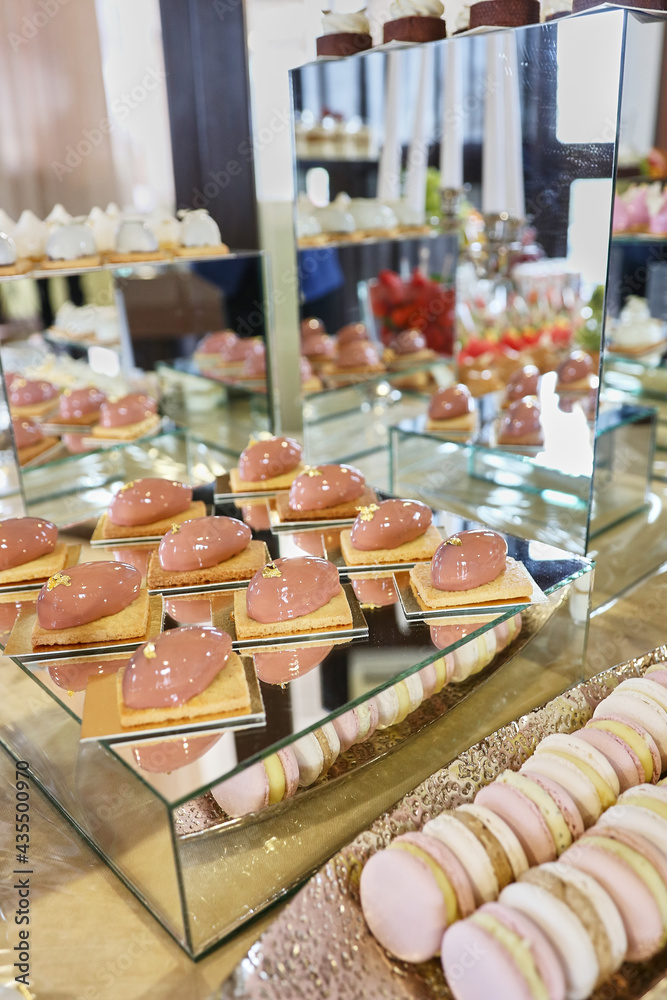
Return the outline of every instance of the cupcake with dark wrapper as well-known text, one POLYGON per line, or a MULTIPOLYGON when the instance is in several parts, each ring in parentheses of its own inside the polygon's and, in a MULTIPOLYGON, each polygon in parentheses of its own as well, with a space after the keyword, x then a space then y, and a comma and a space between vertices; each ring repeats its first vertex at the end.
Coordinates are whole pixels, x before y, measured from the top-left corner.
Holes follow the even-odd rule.
POLYGON ((372 48, 372 42, 369 23, 364 10, 354 13, 337 13, 329 11, 323 11, 322 24, 323 34, 316 39, 317 51, 317 56, 344 57, 372 48))
POLYGON ((470 5, 470 29, 484 26, 515 27, 539 23, 540 19, 540 7, 539 0, 478 0, 470 5))
POLYGON ((446 26, 442 16, 444 12, 444 7, 440 0, 393 0, 390 6, 390 20, 385 23, 383 29, 383 39, 385 43, 392 41, 409 42, 415 43, 435 41, 446 37, 446 26))

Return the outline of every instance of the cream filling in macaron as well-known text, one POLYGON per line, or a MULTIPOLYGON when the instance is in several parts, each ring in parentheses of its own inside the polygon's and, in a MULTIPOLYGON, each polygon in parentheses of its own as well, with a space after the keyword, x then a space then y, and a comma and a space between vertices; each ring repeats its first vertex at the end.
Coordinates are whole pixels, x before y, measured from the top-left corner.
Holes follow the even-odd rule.
POLYGON ((531 997, 535 1000, 550 1000, 549 993, 545 984, 540 976, 528 943, 512 930, 501 923, 489 914, 479 912, 472 915, 469 919, 488 933, 509 953, 528 985, 531 997))
MULTIPOLYGON (((603 810, 612 806, 616 802, 616 797, 607 783, 592 766, 573 754, 565 752, 557 747, 550 746, 544 751, 566 759, 579 768, 582 772, 592 783, 599 797, 603 810)), ((540 745, 536 749, 536 754, 540 754, 540 745)))
POLYGON ((493 901, 497 898, 499 891, 498 881, 491 861, 478 839, 465 825, 450 814, 444 813, 425 824, 423 832, 438 839, 448 847, 457 858, 467 873, 473 886, 474 895, 477 903, 493 901))
POLYGON ((275 804, 282 801, 285 795, 286 782, 283 767, 276 753, 265 758, 264 762, 269 782, 269 804, 275 804))
POLYGON ((549 794, 537 784, 524 775, 509 771, 505 771, 497 777, 497 781, 511 785, 527 797, 537 806, 545 821, 553 838, 557 853, 560 854, 572 844, 572 834, 560 810, 549 794))
POLYGON ((667 889, 659 874, 652 864, 637 851, 618 841, 603 836, 599 837, 594 836, 586 837, 586 842, 601 849, 610 851, 627 863, 646 886, 654 897, 659 910, 663 926, 663 933, 661 947, 667 942, 667 889))
POLYGON ((443 871, 429 855, 413 844, 401 840, 390 844, 387 850, 402 850, 412 855, 429 867, 443 896, 447 918, 447 926, 449 926, 460 918, 456 896, 452 887, 447 877, 443 871))
POLYGON ((631 727, 613 720, 600 720, 594 719, 587 723, 588 727, 606 731, 622 739, 636 755, 639 760, 644 771, 646 781, 651 781, 653 773, 653 760, 649 749, 644 739, 631 727))

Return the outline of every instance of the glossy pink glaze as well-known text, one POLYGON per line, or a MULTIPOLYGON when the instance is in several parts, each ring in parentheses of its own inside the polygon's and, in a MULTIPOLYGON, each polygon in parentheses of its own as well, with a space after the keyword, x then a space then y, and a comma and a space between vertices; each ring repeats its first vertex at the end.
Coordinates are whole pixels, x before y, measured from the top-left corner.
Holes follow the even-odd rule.
POLYGON ((372 366, 376 366, 380 364, 380 360, 377 349, 368 341, 352 341, 352 342, 342 345, 336 359, 336 363, 339 368, 350 368, 372 366))
POLYGON ((121 526, 135 526, 147 524, 167 518, 183 512, 188 508, 192 500, 192 489, 184 484, 159 478, 150 477, 131 482, 120 489, 113 498, 108 509, 108 517, 113 524, 121 526))
POLYGON ((150 556, 153 550, 153 546, 149 546, 145 545, 125 546, 111 550, 114 560, 133 566, 142 574, 142 578, 145 578, 147 572, 150 556))
POLYGON ((401 331, 392 341, 390 347, 399 356, 409 355, 418 352, 426 350, 428 346, 426 339, 421 331, 416 329, 401 331))
POLYGON ((364 551, 370 551, 378 549, 391 549, 416 539, 425 533, 432 522, 432 513, 429 507, 420 501, 410 500, 390 499, 379 504, 377 510, 359 513, 351 529, 351 541, 355 548, 364 551))
POLYGON ((124 426, 135 423, 141 422, 157 412, 157 401, 143 394, 129 394, 114 402, 107 401, 101 405, 99 422, 102 427, 110 428, 124 426))
POLYGON ((324 333, 320 332, 310 333, 304 337, 302 344, 302 349, 303 353, 307 358, 317 360, 330 359, 336 354, 336 345, 334 340, 324 333))
POLYGON ((37 616, 39 624, 46 629, 63 629, 88 623, 116 613, 130 605, 138 596, 141 585, 141 574, 133 567, 126 564, 110 561, 100 561, 80 564, 55 575, 42 587, 37 600, 37 616))
POLYGON ((115 660, 98 659, 91 661, 52 663, 48 668, 49 675, 55 684, 63 690, 76 692, 85 691, 88 681, 92 677, 103 676, 115 673, 127 663, 127 659, 120 658, 115 660))
POLYGON ((133 654, 123 676, 122 693, 124 704, 133 709, 162 708, 181 705, 205 690, 226 665, 232 650, 231 638, 227 633, 217 629, 198 626, 185 626, 164 632, 152 642, 146 643, 133 654))
POLYGON ((97 414, 101 406, 106 400, 106 395, 100 390, 94 387, 88 387, 80 389, 65 390, 59 399, 59 415, 64 418, 80 418, 85 415, 92 415, 97 414))
POLYGON ((483 528, 456 533, 440 545, 431 562, 431 573, 433 586, 441 590, 450 591, 465 591, 481 586, 496 579, 506 569, 507 544, 500 534, 483 528), (458 539, 462 544, 455 544, 458 539))
POLYGON ((241 373, 244 377, 255 378, 265 377, 266 372, 266 354, 264 344, 257 342, 252 344, 252 348, 247 351, 245 356, 241 373))
POLYGON ((429 627, 431 640, 437 649, 444 649, 449 647, 467 637, 481 626, 481 622, 480 625, 473 624, 431 625, 429 627))
POLYGON ((44 440, 44 435, 38 425, 33 421, 27 418, 12 417, 12 424, 15 443, 17 449, 29 447, 44 440))
POLYGON ((433 420, 445 420, 458 418, 472 412, 474 408, 474 401, 469 389, 462 383, 439 389, 431 398, 427 415, 433 420))
POLYGON ((221 734, 202 736, 163 741, 158 743, 143 743, 132 747, 134 759, 138 767, 149 773, 170 773, 198 760, 220 741, 221 734))
POLYGON ((356 342, 369 342, 367 327, 362 323, 358 322, 348 324, 342 327, 337 333, 336 338, 339 349, 344 346, 356 342))
POLYGON ((322 662, 333 649, 332 645, 279 650, 257 651, 253 657, 258 677, 264 682, 270 684, 285 684, 308 673, 322 662))
POLYGON ((266 501, 244 504, 242 510, 243 521, 256 531, 266 531, 270 530, 271 525, 268 505, 266 501))
POLYGON ((238 467, 240 477, 243 481, 250 482, 262 481, 285 474, 297 467, 302 457, 302 447, 294 438, 281 436, 265 440, 257 441, 247 446, 240 455, 238 467))
POLYGON ((317 466, 300 474, 293 482, 289 492, 289 506, 291 510, 300 511, 318 510, 355 500, 363 494, 365 487, 365 477, 357 468, 347 465, 328 464, 317 466))
POLYGON ((247 352, 247 342, 243 341, 231 330, 211 332, 196 345, 195 353, 216 355, 226 362, 240 362, 245 359, 247 352))
POLYGON ((525 398, 520 398, 511 403, 501 419, 499 431, 499 442, 514 438, 522 439, 529 436, 535 441, 543 441, 543 434, 541 420, 541 411, 537 397, 529 396, 525 398))
POLYGON ((539 386, 540 373, 538 368, 533 365, 527 365, 516 372, 509 378, 506 388, 506 398, 511 401, 521 399, 527 396, 537 395, 539 386))
POLYGON ((353 578, 352 585, 358 599, 362 604, 373 605, 380 607, 390 606, 398 603, 398 595, 393 577, 386 577, 377 579, 363 579, 353 578))
POLYGON ((247 612, 251 618, 261 623, 279 622, 303 616, 322 607, 341 590, 338 572, 335 566, 327 560, 311 557, 279 558, 269 565, 277 567, 281 576, 263 576, 263 570, 258 571, 250 582, 247 591, 247 612))
POLYGON ((160 543, 158 553, 160 565, 165 571, 188 571, 211 567, 233 557, 246 549, 252 537, 251 529, 242 522, 234 518, 219 516, 208 516, 184 522, 165 534, 160 543))
POLYGON ((70 453, 75 454, 82 454, 96 449, 97 445, 94 441, 86 435, 81 433, 64 433, 61 438, 62 442, 70 453))
POLYGON ((7 518, 0 522, 0 572, 29 562, 53 551, 58 541, 58 527, 53 523, 39 518, 29 517, 7 518))
POLYGON ((57 397, 59 393, 58 388, 49 382, 41 380, 30 381, 20 377, 12 380, 9 390, 9 401, 12 406, 28 406, 42 403, 57 397))
POLYGON ((594 374, 594 365, 590 355, 578 350, 571 353, 559 366, 557 370, 558 380, 560 384, 566 385, 583 379, 590 375, 594 374))
POLYGON ((186 597, 181 598, 173 598, 165 600, 165 608, 170 617, 179 625, 194 624, 203 624, 210 625, 212 620, 210 600, 206 597, 198 599, 186 597))

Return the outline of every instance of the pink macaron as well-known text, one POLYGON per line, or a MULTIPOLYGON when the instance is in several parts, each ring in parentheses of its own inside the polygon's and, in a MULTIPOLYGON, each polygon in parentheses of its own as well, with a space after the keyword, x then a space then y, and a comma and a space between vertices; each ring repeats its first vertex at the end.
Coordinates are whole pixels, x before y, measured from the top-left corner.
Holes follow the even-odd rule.
MULTIPOLYGON (((211 788, 211 793, 218 804, 231 818, 238 818, 265 808, 270 804, 270 781, 265 765, 261 760, 211 788)), ((297 791, 299 779, 299 766, 294 753, 290 746, 277 751, 276 755, 282 767, 284 775, 284 791, 282 799, 291 798, 297 791)))
POLYGON ((528 862, 531 866, 556 859, 557 855, 555 843, 548 826, 537 805, 515 788, 509 785, 495 781, 479 790, 475 798, 475 804, 488 808, 501 817, 513 831, 524 850, 528 862))
POLYGON ((585 827, 581 814, 569 792, 559 783, 547 776, 537 773, 526 773, 525 777, 534 782, 549 794, 559 809, 570 831, 573 840, 576 840, 583 835, 585 827))
POLYGON ((352 709, 333 719, 333 724, 340 742, 341 752, 344 752, 356 743, 365 741, 371 737, 377 728, 378 722, 378 708, 374 698, 352 709))
POLYGON ((660 752, 656 743, 651 734, 637 719, 614 712, 610 707, 604 708, 605 703, 601 702, 596 710, 594 718, 599 721, 611 721, 627 726, 641 737, 647 745, 651 757, 653 768, 651 778, 645 776, 642 780, 646 780, 655 783, 659 781, 662 771, 662 766, 660 752))
POLYGON ((645 780, 644 769, 637 755, 622 738, 608 731, 585 727, 572 735, 588 743, 604 755, 613 768, 619 780, 621 792, 645 780))

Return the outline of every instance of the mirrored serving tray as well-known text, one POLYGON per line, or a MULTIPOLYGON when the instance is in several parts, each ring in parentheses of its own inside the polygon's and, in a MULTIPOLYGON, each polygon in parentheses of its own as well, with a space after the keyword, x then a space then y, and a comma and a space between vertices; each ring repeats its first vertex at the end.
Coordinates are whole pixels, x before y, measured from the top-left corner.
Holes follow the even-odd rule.
POLYGON ((447 618, 461 614, 472 615, 482 615, 495 612, 499 614, 506 611, 520 612, 529 606, 541 604, 546 601, 545 595, 534 580, 531 594, 529 599, 514 599, 491 601, 478 604, 461 605, 448 608, 431 609, 425 606, 418 597, 411 585, 409 571, 395 572, 396 585, 403 612, 408 621, 430 620, 440 618, 447 618))

